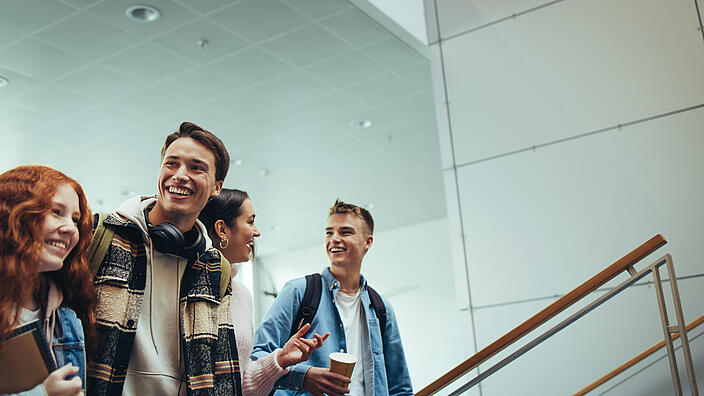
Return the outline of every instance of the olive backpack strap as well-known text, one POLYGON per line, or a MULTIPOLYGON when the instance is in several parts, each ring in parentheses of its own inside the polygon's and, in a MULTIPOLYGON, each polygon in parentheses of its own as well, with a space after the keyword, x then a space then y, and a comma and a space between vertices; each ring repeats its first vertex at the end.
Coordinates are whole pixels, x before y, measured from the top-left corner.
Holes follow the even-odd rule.
POLYGON ((367 290, 375 312, 379 321, 380 331, 381 329, 382 341, 385 332, 386 320, 386 308, 380 296, 371 286, 367 285, 367 290))
POLYGON ((221 253, 220 255, 221 259, 221 264, 220 287, 220 299, 222 299, 226 293, 228 289, 230 282, 231 270, 231 266, 230 264, 221 253))
POLYGON ((306 289, 295 319, 292 323, 291 331, 289 337, 294 335, 302 327, 307 323, 311 323, 317 311, 320 302, 322 290, 322 283, 321 276, 318 272, 313 274, 306 275, 306 289))
POLYGON ((109 215, 109 213, 100 212, 94 215, 94 230, 92 239, 87 251, 87 255, 92 274, 95 276, 111 244, 112 239, 114 235, 114 228, 104 225, 104 221, 109 215))

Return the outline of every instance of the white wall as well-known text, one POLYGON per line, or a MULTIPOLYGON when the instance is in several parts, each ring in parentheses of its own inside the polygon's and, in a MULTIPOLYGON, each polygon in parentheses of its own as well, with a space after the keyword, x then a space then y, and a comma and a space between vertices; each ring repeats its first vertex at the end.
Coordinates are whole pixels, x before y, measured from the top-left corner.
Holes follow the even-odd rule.
MULTIPOLYGON (((369 283, 381 294, 389 299, 396 313, 413 385, 416 390, 453 367, 453 363, 464 358, 470 352, 461 347, 458 340, 465 336, 456 314, 452 273, 450 262, 447 221, 443 219, 388 231, 376 233, 374 242, 363 262, 362 271, 369 283)), ((328 265, 323 246, 323 226, 321 223, 321 241, 319 245, 282 254, 261 257, 255 277, 263 279, 262 286, 264 290, 275 288, 279 291, 287 280, 320 271, 328 265)), ((262 292, 255 292, 255 299, 260 313, 267 310, 273 300, 263 296, 262 292)))
MULTIPOLYGON (((456 314, 475 329, 467 348, 482 348, 554 301, 554 296, 567 292, 658 232, 670 241, 648 263, 668 251, 673 255, 678 276, 693 276, 680 282, 686 322, 704 314, 704 252, 701 248, 704 193, 704 44, 694 0, 577 0, 552 2, 536 0, 491 2, 476 0, 428 0, 429 21, 435 21, 435 7, 440 25, 429 26, 441 150, 445 177, 452 260, 458 293, 457 306, 468 308, 472 315, 456 314)), ((493 395, 569 395, 663 338, 653 288, 642 285, 629 290, 485 381, 473 394, 493 395)), ((613 395, 628 394, 651 395, 672 393, 666 359, 612 389, 607 389, 637 371, 632 371, 599 389, 613 395)), ((704 385, 704 350, 699 339, 693 350, 700 388, 704 385)))

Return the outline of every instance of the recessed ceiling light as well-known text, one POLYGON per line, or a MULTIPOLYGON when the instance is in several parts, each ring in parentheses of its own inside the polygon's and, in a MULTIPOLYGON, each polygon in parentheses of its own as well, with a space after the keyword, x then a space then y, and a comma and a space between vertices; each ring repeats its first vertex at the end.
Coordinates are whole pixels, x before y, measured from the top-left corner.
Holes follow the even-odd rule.
POLYGON ((243 164, 243 160, 241 159, 235 159, 231 161, 231 163, 237 166, 239 166, 243 164))
POLYGON ((370 128, 373 124, 371 120, 365 119, 362 119, 358 120, 354 120, 350 122, 350 126, 353 128, 362 129, 370 128))
POLYGON ((270 173, 271 172, 267 169, 261 169, 259 172, 260 175, 263 176, 268 176, 270 173))
POLYGON ((0 76, 0 88, 5 87, 9 85, 9 80, 4 77, 0 76))
POLYGON ((370 210, 374 209, 375 206, 374 203, 368 203, 367 205, 367 209, 370 210))
POLYGON ((160 18, 160 12, 157 8, 147 5, 135 5, 129 7, 126 11, 127 16, 131 19, 136 21, 143 22, 152 22, 160 18))

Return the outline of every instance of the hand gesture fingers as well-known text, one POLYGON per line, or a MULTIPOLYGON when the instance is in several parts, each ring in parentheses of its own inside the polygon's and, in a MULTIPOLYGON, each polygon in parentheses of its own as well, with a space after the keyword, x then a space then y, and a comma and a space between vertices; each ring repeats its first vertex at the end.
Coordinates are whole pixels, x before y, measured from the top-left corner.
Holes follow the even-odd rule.
POLYGON ((66 377, 77 374, 80 369, 76 366, 72 366, 71 364, 67 364, 51 373, 43 382, 46 391, 49 396, 68 396, 79 395, 81 394, 82 382, 80 377, 75 376, 67 381, 66 377))

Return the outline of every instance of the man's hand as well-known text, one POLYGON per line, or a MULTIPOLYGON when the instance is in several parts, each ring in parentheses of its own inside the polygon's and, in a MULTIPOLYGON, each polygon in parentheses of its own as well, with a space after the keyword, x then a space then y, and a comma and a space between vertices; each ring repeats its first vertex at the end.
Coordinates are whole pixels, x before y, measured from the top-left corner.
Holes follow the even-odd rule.
POLYGON ((78 366, 73 366, 68 364, 52 372, 43 382, 46 392, 50 396, 65 396, 82 395, 82 382, 80 377, 76 376, 68 380, 64 379, 68 376, 77 374, 79 370, 78 366))
POLYGON ((338 385, 332 381, 339 381, 345 383, 347 387, 351 381, 346 377, 332 372, 326 368, 312 367, 305 373, 303 384, 304 389, 315 396, 322 396, 326 394, 330 396, 341 396, 349 393, 349 389, 338 385))
POLYGON ((295 334, 288 340, 279 353, 277 357, 277 362, 281 368, 285 368, 298 363, 305 361, 309 359, 313 351, 323 345, 324 340, 327 339, 330 333, 326 333, 323 337, 318 334, 314 334, 315 339, 307 339, 301 338, 307 333, 310 328, 310 324, 306 324, 295 334))

